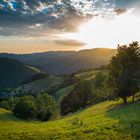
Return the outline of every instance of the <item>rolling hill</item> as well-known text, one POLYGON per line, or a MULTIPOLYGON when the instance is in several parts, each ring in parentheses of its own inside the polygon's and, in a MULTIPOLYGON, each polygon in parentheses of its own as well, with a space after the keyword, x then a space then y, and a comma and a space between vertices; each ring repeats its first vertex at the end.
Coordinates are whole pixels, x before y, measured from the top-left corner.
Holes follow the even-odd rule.
POLYGON ((0 139, 3 140, 19 140, 17 139, 24 140, 28 139, 37 140, 78 140, 76 139, 85 140, 98 140, 96 139, 105 140, 112 140, 110 139, 117 140, 122 140, 120 139, 129 140, 139 140, 140 138, 140 132, 139 134, 140 126, 140 108, 139 110, 140 105, 140 101, 133 103, 125 105, 120 105, 122 101, 118 100, 120 101, 108 101, 97 104, 82 111, 76 113, 72 115, 56 120, 52 120, 47 122, 27 121, 21 120, 13 116, 12 112, 9 111, 4 109, 0 109, 0 139))
MULTIPOLYGON (((52 93, 50 93, 59 103, 63 97, 67 95, 73 90, 74 86, 76 83, 60 87, 59 87, 64 81, 64 77, 62 76, 49 75, 44 73, 39 73, 34 76, 30 77, 30 78, 25 80, 22 85, 18 86, 13 92, 12 95, 18 95, 33 94, 35 95, 43 91, 47 91, 52 90, 54 91, 49 91, 52 93), (56 92, 55 90, 56 87, 56 92)), ((101 72, 105 74, 108 74, 108 70, 86 70, 88 71, 75 73, 73 74, 80 80, 89 80, 94 78, 97 74, 101 72)))
POLYGON ((54 89, 55 87, 60 85, 63 80, 63 78, 58 76, 48 75, 46 76, 44 76, 44 77, 37 80, 33 80, 33 81, 22 85, 16 88, 13 94, 14 96, 14 94, 17 95, 24 94, 22 95, 29 94, 35 94, 35 95, 41 92, 51 90, 49 89, 54 89))
POLYGON ((20 85, 23 81, 33 75, 37 74, 39 72, 37 71, 31 67, 27 66, 16 60, 8 58, 0 58, 0 88, 3 88, 16 86, 20 85))
POLYGON ((116 50, 115 49, 97 48, 95 49, 86 50, 76 51, 56 51, 39 53, 27 54, 10 54, 2 53, 1 52, 0 57, 6 57, 13 58, 19 60, 24 63, 30 65, 37 67, 46 72, 50 74, 58 74, 56 75, 63 74, 69 74, 77 71, 82 70, 90 69, 99 67, 102 65, 107 65, 110 59, 116 52, 116 50))

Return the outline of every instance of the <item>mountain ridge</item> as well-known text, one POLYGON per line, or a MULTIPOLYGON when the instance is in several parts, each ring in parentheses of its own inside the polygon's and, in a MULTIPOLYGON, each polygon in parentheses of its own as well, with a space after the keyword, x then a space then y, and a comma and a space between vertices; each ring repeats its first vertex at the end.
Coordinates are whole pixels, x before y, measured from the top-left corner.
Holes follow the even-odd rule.
POLYGON ((23 64, 19 61, 14 59, 8 58, 0 58, 0 88, 4 88, 9 87, 17 86, 22 83, 22 81, 31 76, 37 73, 36 71, 27 66, 23 64))
POLYGON ((116 54, 116 49, 100 48, 96 48, 92 49, 82 50, 75 52, 77 51, 53 51, 40 53, 26 54, 16 54, 0 53, 0 57, 6 57, 16 59, 20 61, 25 64, 29 65, 34 66, 41 69, 41 70, 50 74, 54 74, 58 75, 69 74, 77 71, 82 70, 90 69, 99 67, 102 65, 107 65, 111 57, 116 54))

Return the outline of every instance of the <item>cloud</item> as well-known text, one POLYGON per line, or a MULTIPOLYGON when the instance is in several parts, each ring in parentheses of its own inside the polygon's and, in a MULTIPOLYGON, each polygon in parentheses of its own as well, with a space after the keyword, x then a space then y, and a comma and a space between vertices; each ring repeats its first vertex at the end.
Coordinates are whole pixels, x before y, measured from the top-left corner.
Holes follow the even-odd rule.
POLYGON ((54 41, 55 43, 60 45, 67 46, 84 46, 85 44, 76 40, 58 40, 54 41))
POLYGON ((116 9, 115 11, 117 15, 119 15, 123 14, 127 12, 127 9, 123 8, 118 8, 120 9, 116 9))
POLYGON ((44 25, 44 24, 37 23, 35 24, 30 26, 29 28, 32 29, 42 29, 44 25))
POLYGON ((126 11, 124 10, 133 6, 137 8, 140 4, 139 0, 123 0, 125 1, 119 0, 66 0, 0 0, 0 28, 1 26, 2 30, 0 33, 0 35, 8 36, 15 35, 15 36, 22 35, 35 35, 35 36, 43 34, 49 30, 52 29, 52 30, 65 31, 72 32, 76 31, 80 23, 94 16, 112 17, 115 11, 118 15, 119 15, 126 11))

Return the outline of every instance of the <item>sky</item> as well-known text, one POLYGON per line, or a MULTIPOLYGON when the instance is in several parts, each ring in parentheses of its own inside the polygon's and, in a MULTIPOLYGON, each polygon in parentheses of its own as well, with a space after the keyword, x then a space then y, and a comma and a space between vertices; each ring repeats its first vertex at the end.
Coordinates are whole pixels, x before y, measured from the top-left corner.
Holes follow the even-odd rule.
POLYGON ((63 51, 76 50, 95 48, 116 48, 118 44, 127 44, 133 41, 140 41, 140 0, 0 0, 0 52, 17 53, 31 53, 35 52, 56 51, 63 51))

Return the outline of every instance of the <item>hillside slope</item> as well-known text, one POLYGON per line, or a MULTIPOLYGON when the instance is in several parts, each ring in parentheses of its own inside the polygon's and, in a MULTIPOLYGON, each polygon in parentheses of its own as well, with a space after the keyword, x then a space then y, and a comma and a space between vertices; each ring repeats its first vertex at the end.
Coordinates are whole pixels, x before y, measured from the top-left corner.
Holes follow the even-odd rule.
MULTIPOLYGON (((60 76, 56 76, 52 75, 42 74, 43 77, 40 77, 41 78, 37 80, 31 77, 29 80, 27 79, 25 84, 22 85, 16 88, 15 91, 17 93, 12 93, 15 94, 33 94, 37 94, 42 91, 46 91, 53 90, 54 92, 52 96, 59 102, 63 97, 67 95, 73 90, 74 86, 74 84, 58 88, 55 92, 55 88, 56 88, 64 82, 64 77, 60 76)), ((77 75, 75 72, 75 76, 80 80, 89 80, 94 78, 98 73, 102 72, 102 73, 106 74, 109 72, 106 70, 91 70, 89 71, 83 72, 79 72, 77 75)), ((36 76, 38 77, 39 76, 35 75, 36 76)), ((39 75, 41 75, 40 73, 39 75)), ((52 94, 51 92, 50 94, 52 94)))
POLYGON ((7 57, 17 59, 27 64, 35 66, 40 68, 44 71, 51 74, 67 74, 81 70, 89 69, 94 68, 101 67, 99 66, 108 64, 109 61, 112 56, 115 55, 116 51, 115 49, 97 48, 95 49, 85 50, 77 51, 79 52, 71 51, 65 51, 47 52, 41 53, 25 54, 21 55, 13 54, 0 54, 0 57, 7 57))
POLYGON ((140 132, 139 134, 140 126, 140 119, 139 121, 140 115, 140 101, 138 101, 132 104, 122 105, 118 106, 120 103, 120 101, 112 101, 108 102, 104 102, 93 106, 88 108, 83 111, 61 119, 53 121, 45 122, 34 122, 24 121, 20 120, 13 116, 11 112, 3 109, 0 109, 0 139, 7 140, 19 140, 17 139, 23 140, 27 139, 38 140, 78 140, 76 139, 85 140, 93 140, 98 139, 105 140, 122 140, 120 139, 129 140, 136 140, 140 139, 140 132))
POLYGON ((2 88, 16 86, 22 83, 23 81, 24 80, 37 73, 38 72, 29 67, 16 60, 7 58, 0 58, 0 88, 2 88))
POLYGON ((26 94, 32 94, 30 93, 34 94, 38 94, 40 92, 44 91, 49 90, 56 87, 57 86, 59 86, 63 80, 62 77, 50 75, 46 75, 48 76, 44 76, 44 77, 37 80, 35 80, 33 81, 20 86, 15 89, 16 93, 21 94, 21 93, 26 94))
MULTIPOLYGON (((98 73, 108 74, 108 70, 88 70, 84 72, 80 72, 73 74, 78 78, 76 79, 83 80, 93 80, 98 73)), ((68 95, 74 88, 75 84, 78 84, 76 83, 74 84, 73 84, 58 90, 58 91, 55 92, 54 97, 59 103, 63 98, 63 97, 68 95)))

